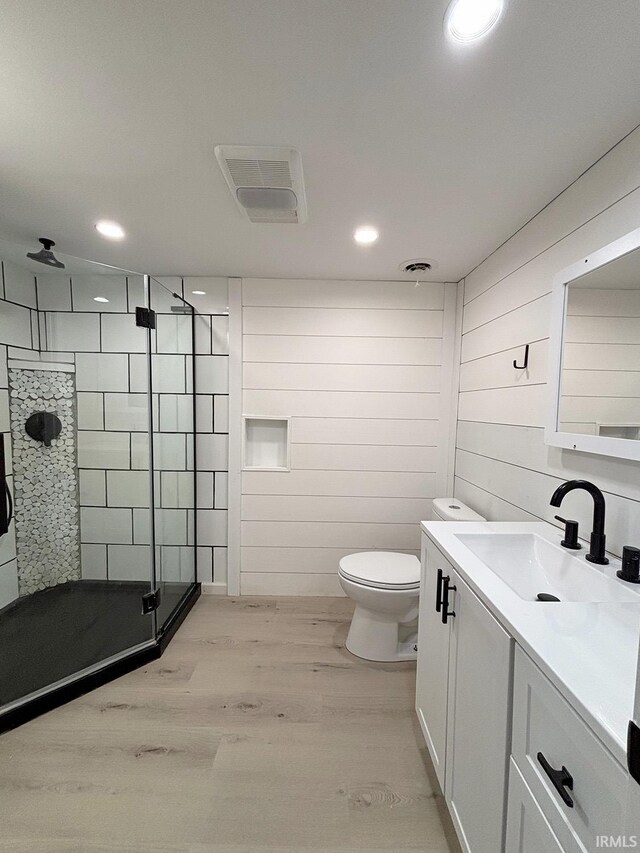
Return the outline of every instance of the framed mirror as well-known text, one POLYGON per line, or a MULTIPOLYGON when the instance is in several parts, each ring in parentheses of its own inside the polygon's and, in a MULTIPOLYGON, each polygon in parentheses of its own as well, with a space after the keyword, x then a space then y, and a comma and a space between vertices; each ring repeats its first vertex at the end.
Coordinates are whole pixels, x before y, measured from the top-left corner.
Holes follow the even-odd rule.
POLYGON ((550 364, 551 405, 545 440, 549 445, 622 458, 640 460, 640 227, 570 266, 556 277, 553 295, 550 364))

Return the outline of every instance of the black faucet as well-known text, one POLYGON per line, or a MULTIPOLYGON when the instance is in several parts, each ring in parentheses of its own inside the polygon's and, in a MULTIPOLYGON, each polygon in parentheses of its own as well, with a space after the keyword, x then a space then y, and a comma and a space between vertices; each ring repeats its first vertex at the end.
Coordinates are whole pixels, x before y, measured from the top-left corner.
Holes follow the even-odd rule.
POLYGON ((558 487, 551 498, 550 504, 555 507, 560 507, 563 499, 567 493, 576 489, 586 490, 592 497, 594 502, 593 527, 590 539, 590 550, 586 557, 588 561, 605 566, 609 561, 605 554, 605 543, 606 539, 604 531, 605 515, 605 500, 603 494, 597 486, 587 480, 570 480, 558 487))

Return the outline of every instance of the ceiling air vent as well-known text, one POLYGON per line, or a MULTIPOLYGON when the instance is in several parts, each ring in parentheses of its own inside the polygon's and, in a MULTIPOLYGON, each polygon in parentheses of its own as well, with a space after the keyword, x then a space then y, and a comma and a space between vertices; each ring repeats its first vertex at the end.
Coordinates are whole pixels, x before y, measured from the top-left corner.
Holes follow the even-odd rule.
POLYGON ((307 217, 307 210, 300 153, 295 149, 287 147, 262 147, 222 145, 215 148, 215 155, 238 208, 253 223, 284 223, 295 224, 304 222, 307 217))

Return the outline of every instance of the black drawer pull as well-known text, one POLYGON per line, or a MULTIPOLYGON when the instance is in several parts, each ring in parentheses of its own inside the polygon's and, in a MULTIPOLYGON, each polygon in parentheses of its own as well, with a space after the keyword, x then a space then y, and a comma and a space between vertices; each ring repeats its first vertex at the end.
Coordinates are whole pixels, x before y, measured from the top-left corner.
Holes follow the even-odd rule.
POLYGON ((441 612, 442 604, 442 590, 443 574, 442 569, 437 569, 436 595, 436 602, 435 607, 437 613, 441 612))
POLYGON ((538 752, 537 759, 565 804, 570 808, 574 808, 574 802, 570 795, 567 793, 566 788, 573 790, 573 778, 565 766, 558 770, 554 769, 547 761, 542 752, 538 752))
POLYGON ((448 621, 448 617, 455 617, 455 611, 449 611, 449 592, 458 590, 456 586, 452 584, 449 584, 450 577, 447 575, 442 578, 442 608, 441 619, 442 623, 446 625, 448 621))

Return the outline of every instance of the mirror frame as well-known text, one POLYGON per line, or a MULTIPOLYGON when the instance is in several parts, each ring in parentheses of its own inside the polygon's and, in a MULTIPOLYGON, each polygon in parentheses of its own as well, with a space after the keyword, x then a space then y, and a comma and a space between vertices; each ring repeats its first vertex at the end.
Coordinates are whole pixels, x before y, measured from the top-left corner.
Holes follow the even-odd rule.
POLYGON ((563 335, 565 320, 568 285, 590 272, 630 253, 640 247, 640 228, 638 228, 567 267, 555 276, 552 294, 549 364, 549 385, 550 393, 549 414, 545 434, 545 441, 547 445, 625 459, 640 460, 640 441, 626 439, 562 432, 557 429, 560 409, 563 350, 563 335))

